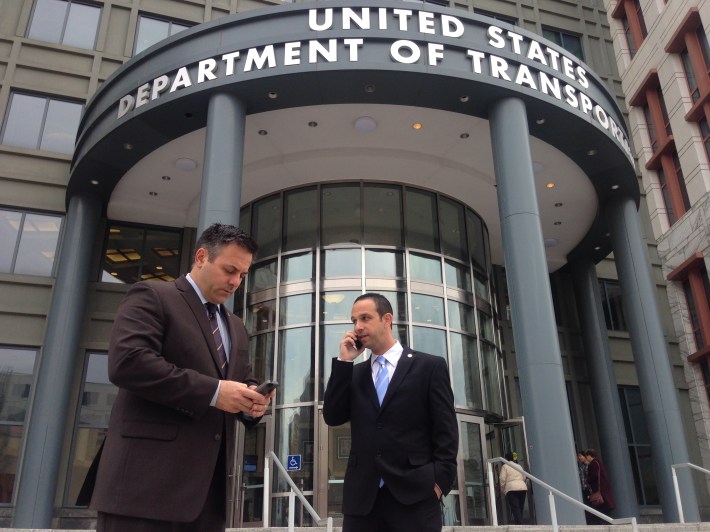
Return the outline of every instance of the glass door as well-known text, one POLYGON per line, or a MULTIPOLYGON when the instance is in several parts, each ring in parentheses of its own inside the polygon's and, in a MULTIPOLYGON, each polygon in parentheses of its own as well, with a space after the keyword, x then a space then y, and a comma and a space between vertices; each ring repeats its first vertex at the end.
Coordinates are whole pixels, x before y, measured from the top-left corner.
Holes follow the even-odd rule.
POLYGON ((248 430, 240 423, 236 424, 236 434, 237 448, 231 470, 236 473, 230 477, 228 487, 228 506, 230 510, 228 517, 228 525, 233 528, 250 527, 263 527, 264 477, 264 466, 267 450, 268 436, 271 430, 271 416, 266 416, 258 425, 248 430))
MULTIPOLYGON (((526 471, 530 471, 529 458, 527 454, 527 441, 526 437, 524 420, 522 417, 504 421, 491 426, 494 431, 496 444, 495 449, 490 450, 491 457, 504 457, 507 452, 513 453, 514 460, 526 471)), ((528 490, 523 511, 523 523, 535 524, 535 516, 532 484, 528 482, 528 490)), ((498 500, 498 518, 501 523, 511 523, 507 507, 501 495, 497 492, 498 500)), ((499 467, 494 470, 499 470, 499 467)))
POLYGON ((460 440, 458 485, 460 490, 459 497, 462 510, 463 525, 488 525, 489 515, 486 486, 486 457, 484 453, 484 419, 472 416, 459 415, 459 436, 460 440))

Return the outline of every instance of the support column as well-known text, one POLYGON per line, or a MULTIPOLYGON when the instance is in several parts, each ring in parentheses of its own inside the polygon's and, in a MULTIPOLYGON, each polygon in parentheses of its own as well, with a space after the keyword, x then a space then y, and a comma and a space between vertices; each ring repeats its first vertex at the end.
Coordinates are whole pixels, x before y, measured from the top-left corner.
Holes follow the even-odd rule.
MULTIPOLYGON (((689 462, 689 458, 677 391, 675 386, 655 294, 655 285, 653 281, 635 203, 629 196, 610 201, 606 208, 614 255, 620 282, 623 306, 630 336, 643 406, 651 442, 652 455, 662 509, 665 522, 679 522, 679 517, 677 510, 671 468, 672 464, 689 462)), ((687 469, 682 469, 677 472, 686 523, 700 521, 697 501, 691 472, 687 469)))
MULTIPOLYGON (((559 490, 579 500, 581 496, 573 435, 545 253, 535 186, 525 105, 519 98, 507 98, 495 103, 489 115, 507 281, 511 305, 513 330, 528 444, 532 473, 559 490)), ((585 524, 584 511, 557 498, 557 517, 561 524, 585 524)), ((539 524, 551 524, 551 517, 544 490, 537 489, 536 510, 539 524)))
POLYGON ((84 318, 90 265, 95 252, 94 245, 96 229, 99 224, 102 207, 98 199, 92 196, 75 196, 70 199, 54 288, 47 321, 47 327, 33 392, 33 399, 17 488, 17 501, 13 522, 15 528, 51 528, 63 442, 66 431, 70 400, 76 368, 82 361, 79 346, 84 318))
POLYGON ((239 226, 243 169, 243 158, 245 134, 246 109, 242 101, 232 94, 218 93, 211 97, 208 110, 200 208, 197 231, 198 235, 208 226, 216 222, 239 226))
POLYGON ((595 267, 591 260, 582 260, 572 265, 571 270, 573 278, 577 306, 580 319, 592 394, 594 398, 594 409, 601 451, 601 458, 606 467, 616 502, 615 517, 639 517, 639 512, 625 429, 608 341, 608 336, 603 313, 601 298, 595 267))

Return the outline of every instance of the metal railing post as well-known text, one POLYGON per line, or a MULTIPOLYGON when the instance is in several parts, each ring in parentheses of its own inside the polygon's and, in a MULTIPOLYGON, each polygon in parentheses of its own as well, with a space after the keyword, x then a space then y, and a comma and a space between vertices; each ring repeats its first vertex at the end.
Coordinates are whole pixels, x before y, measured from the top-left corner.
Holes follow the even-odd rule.
POLYGON ((292 488, 289 494, 289 502, 288 531, 290 532, 294 532, 295 520, 295 493, 292 488))
POLYGON ((490 507, 491 505, 492 525, 494 526, 498 526, 497 506, 496 502, 495 493, 495 481, 493 475, 493 469, 492 462, 489 461, 487 464, 488 477, 489 491, 489 497, 491 502, 490 507))
POLYGON ((558 527, 556 511, 556 508, 553 491, 548 492, 548 496, 550 511, 550 516, 551 516, 553 532, 558 532, 559 528, 558 527))
POLYGON ((683 467, 685 468, 694 469, 703 473, 710 476, 710 470, 703 468, 691 463, 680 463, 671 465, 673 482, 680 523, 685 523, 679 486, 677 478, 677 474, 676 469, 683 467))
POLYGON ((262 518, 263 518, 264 527, 267 528, 270 526, 270 479, 269 458, 268 454, 265 458, 264 471, 263 504, 263 508, 262 510, 263 514, 262 518))

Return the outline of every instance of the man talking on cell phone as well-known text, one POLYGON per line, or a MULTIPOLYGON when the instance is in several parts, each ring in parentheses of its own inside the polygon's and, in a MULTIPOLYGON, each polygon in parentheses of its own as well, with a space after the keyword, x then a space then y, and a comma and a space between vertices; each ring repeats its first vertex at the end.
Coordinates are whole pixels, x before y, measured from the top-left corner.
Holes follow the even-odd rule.
POLYGON ((366 293, 356 299, 352 308, 353 330, 346 333, 339 345, 339 356, 333 360, 331 375, 325 392, 323 413, 325 422, 332 426, 351 422, 351 449, 345 475, 342 511, 344 515, 343 532, 437 532, 442 530, 441 498, 449 492, 455 479, 458 433, 453 394, 445 358, 419 352, 403 346, 394 338, 392 331, 393 310, 389 301, 382 294, 366 293), (372 354, 369 360, 356 364, 352 363, 367 348, 372 354))

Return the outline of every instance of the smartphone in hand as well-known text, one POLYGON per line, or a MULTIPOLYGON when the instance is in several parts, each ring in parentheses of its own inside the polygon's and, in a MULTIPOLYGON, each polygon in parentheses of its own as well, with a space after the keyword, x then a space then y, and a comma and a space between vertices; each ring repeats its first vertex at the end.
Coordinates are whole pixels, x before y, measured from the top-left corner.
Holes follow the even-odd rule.
POLYGON ((359 350, 362 349, 363 345, 359 338, 356 338, 355 343, 354 345, 355 349, 359 350))
POLYGON ((276 381, 267 380, 258 386, 255 391, 264 395, 268 395, 272 391, 279 387, 279 383, 276 381))

